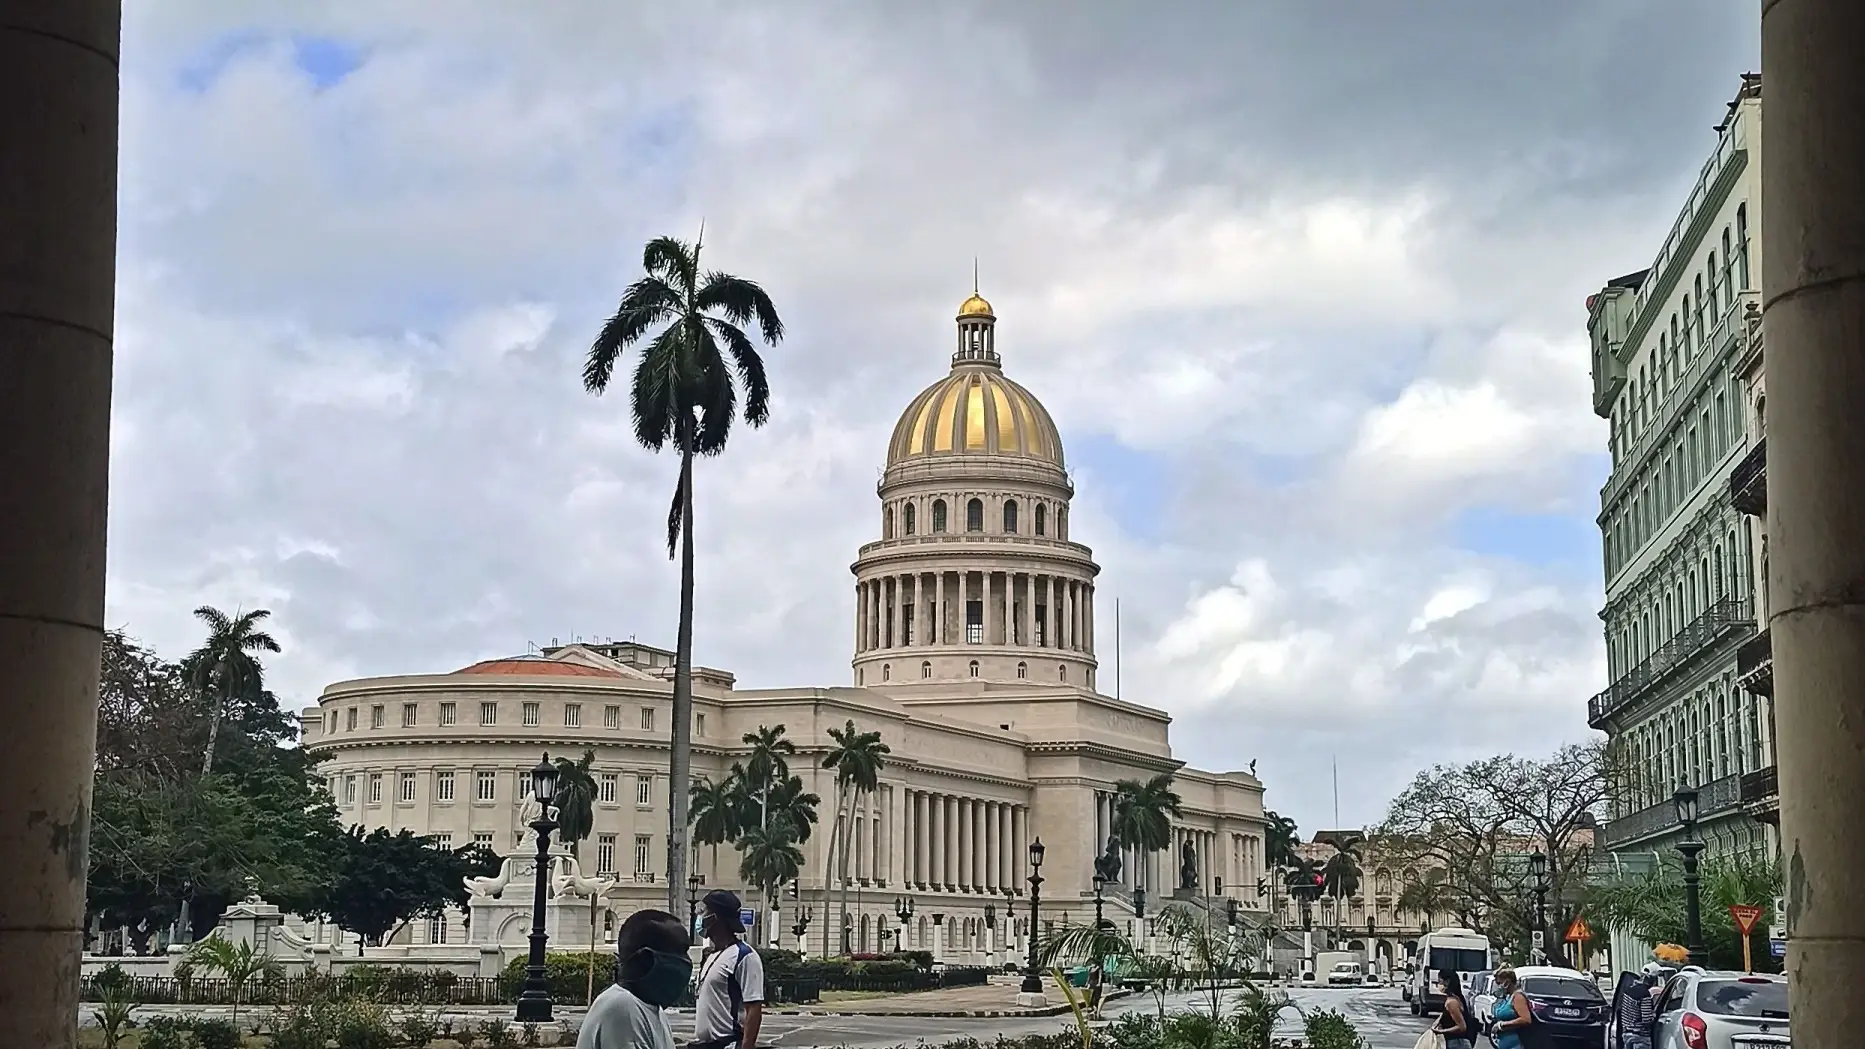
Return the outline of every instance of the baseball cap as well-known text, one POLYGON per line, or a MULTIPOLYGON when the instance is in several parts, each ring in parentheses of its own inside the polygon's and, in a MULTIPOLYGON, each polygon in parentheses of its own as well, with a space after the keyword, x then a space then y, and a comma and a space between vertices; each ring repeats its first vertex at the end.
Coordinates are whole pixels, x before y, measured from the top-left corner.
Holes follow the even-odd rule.
POLYGON ((739 896, 728 890, 718 889, 707 893, 701 901, 705 910, 730 922, 733 927, 740 928, 739 918, 742 905, 739 896))
POLYGON ((1660 974, 1669 971, 1669 968, 1654 961, 1655 962, 1649 962, 1642 968, 1642 974, 1648 976, 1660 974))

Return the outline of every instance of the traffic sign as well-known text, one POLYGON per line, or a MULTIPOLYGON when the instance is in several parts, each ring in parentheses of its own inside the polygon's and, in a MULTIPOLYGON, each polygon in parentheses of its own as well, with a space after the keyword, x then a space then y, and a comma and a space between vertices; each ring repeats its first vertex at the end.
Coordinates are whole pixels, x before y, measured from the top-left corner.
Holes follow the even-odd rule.
POLYGON ((1531 939, 1532 947, 1538 950, 1544 947, 1544 933, 1540 930, 1533 930, 1531 939))
POLYGON ((1770 941, 1770 952, 1773 957, 1778 958, 1785 958, 1787 944, 1784 939, 1774 939, 1770 941))
POLYGON ((1732 905, 1728 909, 1740 933, 1744 936, 1748 936, 1763 913, 1763 909, 1748 905, 1732 905))
POLYGON ((1576 917, 1567 929, 1564 938, 1566 942, 1573 943, 1586 942, 1592 938, 1591 930, 1583 919, 1576 917))
POLYGON ((756 910, 752 908, 742 908, 739 913, 740 924, 747 928, 754 926, 756 910))

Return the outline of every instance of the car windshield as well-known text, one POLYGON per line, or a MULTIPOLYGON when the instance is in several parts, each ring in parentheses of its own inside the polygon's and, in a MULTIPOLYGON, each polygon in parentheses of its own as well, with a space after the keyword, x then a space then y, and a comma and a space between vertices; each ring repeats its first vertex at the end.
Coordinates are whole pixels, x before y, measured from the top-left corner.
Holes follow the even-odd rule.
POLYGON ((1704 1014, 1760 1018, 1787 1019, 1789 1014, 1788 990, 1785 983, 1772 981, 1724 980, 1703 980, 1697 987, 1697 1009, 1704 1014))
POLYGON ((1488 974, 1473 974, 1469 981, 1467 990, 1471 994, 1480 994, 1487 993, 1492 979, 1488 974))
POLYGON ((1604 1001, 1603 996, 1596 984, 1589 980, 1577 977, 1529 976, 1523 979, 1523 991, 1527 996, 1604 1001))

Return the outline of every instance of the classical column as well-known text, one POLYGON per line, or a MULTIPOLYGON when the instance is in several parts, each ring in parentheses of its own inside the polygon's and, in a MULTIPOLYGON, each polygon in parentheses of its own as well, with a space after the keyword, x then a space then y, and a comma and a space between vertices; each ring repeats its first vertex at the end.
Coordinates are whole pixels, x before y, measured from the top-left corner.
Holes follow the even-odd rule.
POLYGON ((954 795, 944 795, 942 799, 944 814, 945 851, 942 878, 943 884, 949 890, 959 885, 958 874, 960 858, 960 828, 957 799, 954 795))
POLYGON ((885 577, 882 587, 887 588, 891 584, 892 595, 888 615, 891 634, 889 647, 898 649, 903 646, 905 641, 904 630, 904 595, 901 590, 900 576, 885 577))
POLYGON ((7 727, 0 737, 0 853, 9 876, 0 900, 0 991, 10 1038, 21 1045, 62 1048, 74 1045, 102 630, 117 218, 118 70, 120 2, 0 4, 0 473, 0 709, 7 727))
POLYGON ((855 593, 857 600, 857 605, 854 618, 855 634, 855 643, 854 650, 858 655, 865 650, 864 624, 865 620, 865 610, 863 606, 861 585, 858 581, 855 585, 855 593))
POLYGON ((912 883, 923 886, 927 882, 928 858, 928 846, 926 796, 924 792, 916 790, 911 792, 910 803, 912 807, 910 817, 912 828, 912 861, 909 876, 912 883))
POLYGON ((1071 651, 1076 647, 1075 598, 1075 581, 1066 579, 1063 584, 1064 626, 1063 649, 1071 651))
POLYGON ((1012 813, 1012 840, 1014 856, 1012 862, 1018 889, 1024 892, 1028 890, 1027 879, 1029 872, 1027 868, 1028 838, 1028 829, 1027 806, 1014 806, 1012 813))
POLYGON ((928 876, 925 882, 930 886, 938 886, 944 883, 945 835, 945 816, 942 795, 930 794, 925 798, 928 814, 927 831, 929 839, 927 854, 929 862, 928 876))
POLYGON ((988 892, 995 892, 999 887, 999 867, 1001 852, 998 831, 997 811, 1000 805, 996 802, 987 801, 983 803, 985 835, 985 874, 983 885, 988 892))
POLYGON ((982 891, 986 884, 985 871, 986 849, 986 839, 984 821, 984 806, 980 800, 974 799, 969 802, 973 814, 971 880, 975 890, 982 891))
POLYGON ((961 569, 958 574, 958 592, 959 604, 957 620, 959 643, 967 645, 970 641, 968 625, 969 585, 969 572, 961 569))
POLYGON ((1024 647, 1033 646, 1035 639, 1035 573, 1025 573, 1023 577, 1024 611, 1019 620, 1022 626, 1022 643, 1024 647))
POLYGON ((1094 632, 1095 627, 1094 606, 1095 588, 1093 583, 1086 584, 1086 597, 1084 603, 1084 651, 1093 652, 1095 647, 1094 632))
POLYGON ((1763 4, 1761 42, 1766 84, 1767 149, 1761 151, 1759 238, 1766 341, 1769 574, 1768 620, 1775 666, 1774 731, 1781 801, 1780 848, 1787 862, 1788 957, 1797 1044, 1813 1049, 1854 1045, 1865 1022, 1865 998, 1855 992, 1865 973, 1865 901, 1854 890, 1865 849, 1865 717, 1865 544, 1865 415, 1859 411, 1865 376, 1865 171, 1865 67, 1857 58, 1865 33, 1865 6, 1843 0, 1776 0, 1763 4))
POLYGON ((900 837, 896 829, 902 824, 904 813, 896 809, 903 804, 903 799, 891 785, 884 785, 880 788, 882 796, 879 857, 880 861, 876 877, 889 884, 899 880, 898 871, 904 869, 904 856, 897 862, 896 858, 900 837))
POLYGON ((958 800, 959 856, 958 884, 963 888, 970 889, 977 887, 974 876, 975 854, 975 834, 978 823, 974 804, 971 798, 962 798, 958 800))
POLYGON ((872 638, 871 649, 880 649, 883 644, 883 633, 881 609, 881 598, 878 580, 869 580, 870 619, 872 638))

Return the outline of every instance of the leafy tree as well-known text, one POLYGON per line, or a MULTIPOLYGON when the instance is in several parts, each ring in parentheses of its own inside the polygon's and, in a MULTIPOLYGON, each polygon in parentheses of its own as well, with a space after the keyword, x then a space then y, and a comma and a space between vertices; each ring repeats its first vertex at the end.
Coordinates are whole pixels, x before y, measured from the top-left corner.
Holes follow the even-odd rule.
MULTIPOLYGON (((838 873, 841 884, 841 911, 845 916, 847 909, 849 839, 851 835, 854 811, 860 799, 876 789, 880 772, 891 749, 881 739, 880 731, 859 731, 850 718, 842 729, 830 728, 828 733, 835 744, 822 760, 822 768, 834 770, 837 788, 836 823, 830 841, 828 869, 838 873), (837 867, 838 844, 840 863, 837 867)), ((829 953, 828 941, 831 922, 824 920, 824 955, 829 953)))
POLYGON ((341 928, 362 936, 365 942, 379 944, 392 937, 411 920, 439 915, 447 906, 464 907, 467 902, 466 878, 495 874, 502 861, 478 844, 445 850, 405 829, 392 834, 382 827, 368 833, 356 826, 341 838, 341 849, 334 875, 321 897, 303 913, 324 914, 341 928))
POLYGON ((1172 777, 1168 774, 1159 774, 1145 781, 1127 779, 1116 781, 1111 833, 1119 842, 1142 854, 1134 884, 1144 890, 1150 855, 1168 847, 1172 841, 1172 818, 1182 816, 1181 798, 1171 789, 1172 777))
POLYGON ((133 768, 169 780, 180 778, 185 766, 190 772, 202 745, 198 740, 198 705, 179 666, 164 660, 120 631, 107 631, 103 641, 100 680, 100 698, 97 733, 97 769, 102 774, 133 768))
POLYGON ((598 788, 591 771, 595 758, 593 750, 586 750, 582 758, 575 761, 559 757, 553 763, 557 770, 557 779, 551 803, 556 810, 560 838, 576 856, 579 843, 587 839, 593 830, 594 806, 598 788))
POLYGON ((739 384, 744 388, 743 416, 748 425, 761 426, 768 418, 769 389, 762 360, 743 327, 755 322, 765 344, 776 346, 784 330, 770 297, 756 283, 718 271, 700 272, 702 236, 690 246, 674 237, 657 237, 645 246, 642 263, 645 275, 630 285, 592 343, 582 377, 588 392, 605 393, 624 352, 658 326, 662 329, 648 341, 635 368, 630 388, 632 419, 638 443, 656 453, 671 443, 680 457, 679 478, 666 523, 670 558, 679 546, 681 575, 672 718, 670 826, 668 885, 669 909, 678 914, 686 880, 688 805, 691 784, 692 656, 694 577, 694 457, 723 453, 738 409, 739 384))
POLYGON ((212 773, 221 719, 238 704, 252 705, 263 703, 263 670, 253 653, 282 651, 275 638, 256 627, 271 614, 262 608, 232 616, 210 606, 200 606, 194 614, 208 626, 209 636, 183 663, 185 674, 208 710, 208 728, 203 760, 203 775, 212 773))

